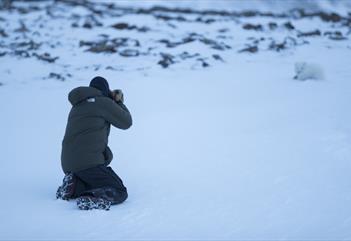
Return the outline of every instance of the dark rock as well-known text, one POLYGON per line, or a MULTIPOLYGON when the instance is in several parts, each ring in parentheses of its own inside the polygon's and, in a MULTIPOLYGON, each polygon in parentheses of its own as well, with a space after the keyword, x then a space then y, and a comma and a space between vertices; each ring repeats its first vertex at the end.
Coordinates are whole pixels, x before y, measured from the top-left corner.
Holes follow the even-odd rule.
POLYGON ((20 24, 21 26, 13 31, 17 32, 24 33, 26 32, 29 32, 28 28, 26 26, 23 22, 24 21, 20 21, 20 24))
POLYGON ((183 41, 177 42, 172 42, 166 39, 162 39, 157 42, 159 42, 167 45, 166 46, 166 47, 171 48, 173 48, 179 46, 179 45, 188 43, 192 41, 193 41, 195 40, 185 39, 181 40, 183 41))
POLYGON ((258 25, 248 23, 243 25, 243 29, 248 30, 262 31, 263 29, 262 25, 260 24, 256 24, 258 25))
POLYGON ((17 7, 16 10, 21 14, 27 14, 31 11, 29 9, 22 7, 17 7))
POLYGON ((97 43, 90 41, 85 41, 81 40, 79 43, 79 47, 86 46, 92 46, 97 43))
POLYGON ((97 19, 94 14, 91 14, 90 16, 89 14, 85 22, 85 23, 89 24, 92 27, 100 27, 104 25, 99 21, 97 19))
POLYGON ((269 22, 268 25, 270 30, 274 30, 278 27, 277 23, 273 22, 269 22))
POLYGON ((91 47, 85 51, 97 53, 105 52, 106 53, 113 53, 117 52, 117 48, 122 47, 131 47, 131 46, 135 47, 139 47, 140 45, 139 41, 135 39, 125 38, 121 38, 107 39, 108 36, 105 36, 103 40, 95 41, 97 42, 91 41, 85 41, 81 40, 79 43, 79 47, 86 46, 91 47))
POLYGON ((113 45, 101 42, 101 43, 96 44, 91 47, 90 48, 85 51, 87 51, 95 53, 113 53, 117 52, 116 49, 117 48, 113 45))
POLYGON ((198 41, 204 43, 205 45, 209 45, 210 47, 214 49, 221 50, 231 49, 231 47, 222 42, 218 42, 214 40, 207 38, 201 35, 195 33, 191 33, 190 35, 182 39, 181 41, 177 42, 170 42, 169 40, 165 39, 160 40, 159 42, 164 43, 167 45, 165 46, 172 48, 182 44, 191 43, 189 42, 198 41))
POLYGON ((138 47, 140 46, 140 42, 138 40, 129 38, 113 38, 115 39, 111 39, 110 42, 116 47, 130 47, 128 46, 138 47))
MULTIPOLYGON (((188 36, 184 38, 179 41, 174 41, 174 42, 167 39, 162 39, 157 41, 166 45, 166 47, 171 48, 177 47, 177 46, 189 43, 196 41, 198 41, 204 44, 209 46, 214 49, 219 50, 224 50, 231 49, 231 47, 222 42, 219 42, 215 40, 207 38, 201 35, 194 33, 192 33, 188 36)), ((136 46, 139 46, 139 42, 136 42, 136 46)))
POLYGON ((223 35, 218 35, 217 34, 216 39, 232 39, 232 37, 231 36, 223 35))
POLYGON ((140 32, 146 32, 150 30, 151 29, 145 26, 141 27, 137 27, 136 25, 130 25, 126 23, 117 23, 111 26, 111 27, 116 29, 119 30, 136 30, 140 32))
POLYGON ((296 36, 299 37, 308 37, 317 36, 321 36, 321 34, 320 30, 313 30, 315 31, 305 32, 301 32, 296 36))
POLYGON ((181 22, 187 22, 187 19, 181 16, 176 16, 176 17, 165 15, 153 14, 153 16, 157 19, 163 20, 164 21, 168 21, 173 20, 181 22))
POLYGON ((130 29, 130 28, 129 24, 125 23, 117 23, 111 26, 112 27, 119 30, 130 29))
POLYGON ((92 23, 88 22, 85 22, 82 27, 84 28, 91 29, 93 28, 92 23))
POLYGON ((54 63, 59 57, 51 57, 51 55, 50 54, 45 52, 44 54, 39 55, 36 53, 35 53, 32 55, 36 57, 40 60, 50 63, 54 63))
POLYGON ((39 31, 34 31, 32 34, 32 36, 36 36, 40 37, 41 35, 39 31))
POLYGON ((218 50, 222 50, 231 49, 231 47, 221 42, 218 42, 214 40, 206 38, 202 37, 204 38, 200 38, 199 41, 205 44, 210 46, 212 48, 218 50))
POLYGON ((98 71, 101 67, 101 65, 93 65, 94 69, 94 71, 98 71))
POLYGON ((139 56, 139 52, 138 50, 130 49, 126 49, 124 50, 119 52, 120 55, 124 57, 135 57, 139 56))
POLYGON ((248 38, 248 40, 252 40, 252 44, 256 46, 257 45, 261 42, 265 40, 265 38, 263 37, 259 38, 252 37, 248 38))
POLYGON ((210 24, 216 21, 216 20, 212 18, 204 19, 203 17, 199 17, 194 21, 204 23, 206 24, 210 24))
POLYGON ((188 21, 185 17, 179 16, 173 18, 171 19, 177 21, 182 22, 187 22, 188 21))
POLYGON ((55 79, 62 81, 65 81, 65 77, 60 74, 51 72, 52 73, 50 73, 48 78, 55 79))
POLYGON ((12 48, 16 49, 20 48, 24 50, 38 50, 42 44, 43 43, 37 43, 32 40, 31 40, 27 42, 12 43, 11 46, 12 48))
POLYGON ((341 21, 342 17, 339 14, 335 13, 329 13, 329 14, 324 12, 320 12, 319 15, 322 20, 328 22, 335 22, 333 23, 341 21))
POLYGON ((216 60, 223 62, 224 62, 223 58, 219 55, 217 54, 213 54, 212 57, 216 60))
POLYGON ((13 0, 3 0, 1 1, 0 2, 0 9, 8 10, 12 8, 13 8, 13 0))
POLYGON ((289 21, 289 22, 284 23, 284 25, 283 25, 286 29, 290 30, 294 30, 295 28, 293 24, 289 21))
POLYGON ((25 58, 29 58, 31 55, 27 52, 29 51, 21 50, 15 50, 13 53, 18 56, 25 58))
POLYGON ((206 16, 210 16, 231 17, 244 17, 248 18, 257 16, 277 18, 283 18, 289 16, 286 14, 275 14, 271 12, 261 12, 249 10, 244 11, 240 12, 220 10, 198 10, 187 8, 179 8, 177 7, 173 8, 161 6, 156 6, 149 8, 140 8, 136 10, 132 8, 128 8, 128 11, 132 12, 136 14, 151 14, 157 17, 161 14, 164 20, 174 20, 174 17, 167 15, 170 14, 195 15, 199 15, 203 17, 206 16))
POLYGON ((138 47, 140 47, 141 46, 139 40, 135 39, 128 39, 127 43, 128 42, 130 42, 132 44, 133 42, 133 46, 138 47))
MULTIPOLYGON (((55 0, 55 3, 58 2, 65 4, 69 6, 80 6, 87 9, 88 10, 97 15, 102 15, 102 10, 96 8, 99 7, 101 7, 100 6, 96 4, 89 1, 83 0, 55 0)), ((107 7, 107 4, 103 3, 99 5, 101 5, 105 4, 107 7)))
MULTIPOLYGON (((236 13, 226 11, 206 10, 200 11, 202 10, 196 10, 188 8, 172 8, 161 6, 153 6, 155 7, 147 8, 142 8, 136 9, 138 10, 133 12, 136 14, 154 14, 152 15, 159 14, 170 14, 168 13, 177 14, 195 14, 204 16, 208 15, 215 16, 231 16, 235 17, 240 16, 236 13)), ((132 11, 134 10, 130 9, 128 9, 132 11)))
POLYGON ((145 26, 141 27, 137 27, 137 29, 136 27, 137 31, 141 32, 145 32, 150 31, 150 28, 145 26))
POLYGON ((334 40, 347 40, 348 38, 344 36, 343 35, 340 31, 326 31, 325 33, 324 31, 324 36, 329 36, 329 39, 334 40))
POLYGON ((308 13, 306 12, 302 9, 300 9, 300 18, 305 18, 305 17, 309 18, 318 17, 323 21, 328 22, 335 22, 333 23, 339 22, 344 19, 343 17, 336 13, 317 12, 308 13))
POLYGON ((81 15, 74 13, 72 13, 70 17, 69 18, 69 19, 76 20, 76 21, 81 19, 81 15))
POLYGON ((99 34, 99 36, 105 39, 108 39, 109 37, 109 35, 107 34, 99 34))
POLYGON ((294 19, 299 19, 303 17, 305 15, 304 10, 305 9, 297 8, 293 8, 295 9, 291 9, 289 12, 290 17, 292 17, 294 19))
POLYGON ((198 58, 197 60, 201 62, 201 66, 204 68, 211 66, 206 62, 204 58, 198 58))
POLYGON ((216 22, 216 20, 212 18, 211 18, 204 20, 205 25, 206 24, 210 24, 216 22))
POLYGON ((350 17, 342 24, 345 26, 349 28, 350 30, 351 28, 351 17, 350 17))
POLYGON ((296 19, 307 18, 319 17, 322 21, 329 22, 334 22, 334 23, 342 21, 344 18, 338 14, 336 13, 327 13, 322 11, 318 12, 311 12, 307 13, 304 9, 300 8, 296 9, 294 9, 290 11, 290 16, 296 19))
POLYGON ((75 22, 71 24, 71 27, 76 28, 80 27, 78 26, 80 25, 76 22, 75 22))
POLYGON ((0 36, 3 37, 8 37, 8 34, 2 29, 0 29, 0 36))
POLYGON ((164 53, 160 53, 162 59, 157 63, 163 67, 163 68, 167 68, 170 65, 175 63, 174 58, 174 56, 170 54, 164 53))
MULTIPOLYGON (((80 47, 85 46, 89 46, 90 48, 86 50, 95 53, 115 53, 119 47, 131 47, 131 46, 135 47, 139 47, 140 45, 139 41, 134 39, 126 38, 118 38, 110 39, 104 38, 103 40, 95 41, 97 42, 91 41, 80 41, 79 43, 80 47)), ((131 54, 131 52, 126 52, 125 55, 131 54)))
POLYGON ((186 51, 183 52, 178 56, 183 60, 191 58, 198 57, 199 55, 198 53, 192 54, 190 54, 186 51))
POLYGON ((0 84, 0 86, 3 86, 4 85, 1 81, 0 84))
POLYGON ((24 7, 18 7, 18 5, 15 9, 21 14, 26 14, 30 13, 34 11, 38 11, 42 9, 41 8, 37 6, 31 5, 32 6, 24 7))
POLYGON ((219 29, 218 32, 223 33, 227 32, 230 30, 227 28, 221 28, 223 29, 219 29))
POLYGON ((168 26, 174 29, 177 29, 177 26, 171 23, 167 23, 167 27, 168 26))
POLYGON ((8 53, 6 52, 0 52, 0 57, 2 57, 6 55, 8 53))
POLYGON ((279 52, 281 51, 297 45, 297 41, 294 38, 290 37, 286 37, 283 42, 278 43, 274 40, 273 39, 269 46, 269 50, 273 50, 279 52))
POLYGON ((108 3, 106 4, 107 8, 112 10, 116 8, 114 7, 116 7, 114 3, 108 3))
POLYGON ((177 43, 172 43, 167 39, 161 39, 157 41, 160 43, 166 44, 167 49, 168 48, 172 48, 178 45, 177 43))
POLYGON ((334 40, 346 40, 349 38, 342 36, 330 36, 329 39, 334 40))
POLYGON ((269 48, 270 50, 274 50, 278 52, 282 50, 286 49, 286 43, 285 41, 281 43, 277 43, 274 41, 270 44, 269 48))
POLYGON ((262 17, 268 17, 272 18, 277 17, 277 18, 284 17, 286 16, 283 14, 275 14, 271 12, 258 12, 258 15, 262 17))
POLYGON ((258 15, 258 11, 256 11, 246 10, 242 12, 241 11, 240 16, 247 17, 254 17, 258 15))
POLYGON ((292 47, 303 45, 309 43, 306 41, 298 41, 298 40, 294 38, 289 36, 290 37, 285 37, 284 41, 282 42, 277 42, 273 39, 271 39, 271 42, 269 46, 269 50, 273 50, 279 52, 283 50, 289 49, 290 48, 294 48, 292 47))
POLYGON ((112 71, 122 70, 120 69, 115 67, 109 66, 105 67, 106 70, 114 70, 112 71))
POLYGON ((184 44, 193 42, 199 39, 200 38, 202 38, 202 36, 194 33, 191 33, 190 35, 182 39, 181 44, 184 44))
POLYGON ((257 53, 258 51, 258 47, 256 46, 250 46, 248 47, 238 51, 239 53, 248 52, 253 53, 257 53))

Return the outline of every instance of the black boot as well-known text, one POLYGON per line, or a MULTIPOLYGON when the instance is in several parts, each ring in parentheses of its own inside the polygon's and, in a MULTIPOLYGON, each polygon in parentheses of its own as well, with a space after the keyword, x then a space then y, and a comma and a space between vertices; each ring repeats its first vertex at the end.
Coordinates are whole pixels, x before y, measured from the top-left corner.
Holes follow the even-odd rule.
POLYGON ((59 187, 56 193, 56 197, 57 199, 68 200, 72 198, 73 197, 75 185, 76 179, 74 175, 75 174, 70 173, 68 174, 66 174, 63 180, 63 184, 60 186, 59 187))
POLYGON ((90 210, 95 209, 106 210, 106 211, 110 209, 111 203, 111 202, 103 198, 96 197, 90 196, 82 196, 77 198, 77 205, 80 210, 90 210))

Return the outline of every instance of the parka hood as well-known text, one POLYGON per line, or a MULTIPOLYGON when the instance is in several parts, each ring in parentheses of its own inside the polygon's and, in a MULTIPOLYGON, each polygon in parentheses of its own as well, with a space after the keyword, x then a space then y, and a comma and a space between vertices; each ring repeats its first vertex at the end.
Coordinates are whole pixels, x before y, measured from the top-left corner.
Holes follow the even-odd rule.
POLYGON ((99 96, 103 96, 102 92, 99 90, 95 88, 91 87, 77 87, 70 92, 68 96, 68 99, 73 106, 77 104, 82 101, 86 100, 86 99, 99 96))

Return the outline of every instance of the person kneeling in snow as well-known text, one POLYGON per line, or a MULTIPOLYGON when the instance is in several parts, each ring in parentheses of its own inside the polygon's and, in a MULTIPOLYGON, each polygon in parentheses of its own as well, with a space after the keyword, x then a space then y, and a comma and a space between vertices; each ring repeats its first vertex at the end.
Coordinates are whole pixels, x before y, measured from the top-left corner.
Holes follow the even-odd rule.
POLYGON ((132 124, 132 119, 130 114, 124 103, 123 93, 120 90, 110 91, 108 82, 103 77, 95 77, 90 83, 89 87, 79 87, 72 90, 69 94, 68 98, 72 106, 68 119, 64 138, 62 144, 61 162, 62 168, 65 174, 62 185, 57 189, 56 198, 66 200, 77 198, 77 204, 79 208, 84 210, 93 209, 103 209, 108 210, 111 204, 119 204, 126 200, 128 196, 127 190, 122 181, 109 165, 111 163, 113 156, 108 144, 108 139, 111 124, 115 127, 121 129, 128 129, 132 124))

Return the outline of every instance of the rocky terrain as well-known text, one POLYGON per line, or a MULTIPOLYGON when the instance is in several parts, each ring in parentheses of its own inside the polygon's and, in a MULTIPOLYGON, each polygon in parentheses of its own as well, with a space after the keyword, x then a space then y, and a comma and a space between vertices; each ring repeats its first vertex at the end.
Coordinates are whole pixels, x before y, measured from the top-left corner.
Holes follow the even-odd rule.
POLYGON ((118 2, 107 3, 103 2, 92 2, 85 0, 25 1, 16 1, 6 0, 1 2, 0 9, 0 57, 22 58, 31 58, 56 66, 56 72, 45 73, 45 78, 57 79, 62 81, 71 76, 74 71, 88 68, 121 71, 126 69, 143 70, 157 66, 167 68, 183 63, 186 68, 205 68, 225 62, 226 53, 233 52, 240 54, 258 54, 269 51, 277 53, 293 51, 303 45, 309 45, 321 40, 327 48, 332 42, 342 42, 343 47, 350 49, 349 39, 351 32, 351 13, 344 16, 337 13, 320 11, 312 12, 302 9, 292 9, 282 13, 262 12, 253 10, 239 11, 198 10, 187 8, 173 8, 161 6, 156 6, 148 8, 119 6, 118 2), (101 61, 93 55, 109 55, 109 61, 101 61), (82 61, 90 57, 91 61, 82 61))

